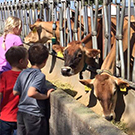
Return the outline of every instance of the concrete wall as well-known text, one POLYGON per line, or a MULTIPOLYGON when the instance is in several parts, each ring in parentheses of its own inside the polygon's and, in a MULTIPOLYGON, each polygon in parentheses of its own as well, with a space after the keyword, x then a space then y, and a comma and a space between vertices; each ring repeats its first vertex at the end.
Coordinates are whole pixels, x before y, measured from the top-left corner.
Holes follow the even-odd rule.
POLYGON ((72 97, 66 93, 62 90, 57 90, 53 92, 52 92, 50 100, 51 106, 50 128, 50 135, 127 135, 124 133, 109 122, 104 119, 95 113, 93 111, 77 101, 72 97))

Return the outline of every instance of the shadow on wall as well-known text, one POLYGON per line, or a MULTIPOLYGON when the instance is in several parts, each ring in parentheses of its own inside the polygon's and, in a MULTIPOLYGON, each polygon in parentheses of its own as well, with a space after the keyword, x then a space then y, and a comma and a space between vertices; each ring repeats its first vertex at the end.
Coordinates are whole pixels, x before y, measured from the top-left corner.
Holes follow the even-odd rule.
POLYGON ((124 95, 127 93, 124 93, 119 90, 118 89, 117 100, 115 110, 115 116, 116 114, 115 121, 120 121, 121 118, 125 110, 125 106, 124 95))

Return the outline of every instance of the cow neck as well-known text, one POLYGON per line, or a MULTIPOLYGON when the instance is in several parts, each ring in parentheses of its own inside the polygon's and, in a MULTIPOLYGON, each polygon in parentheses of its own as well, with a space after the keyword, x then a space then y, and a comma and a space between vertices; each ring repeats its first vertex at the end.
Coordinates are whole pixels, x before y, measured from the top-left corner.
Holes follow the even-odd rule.
POLYGON ((104 70, 99 69, 96 71, 99 75, 103 73, 108 73, 109 75, 113 75, 109 70, 103 69, 104 70))
POLYGON ((42 29, 43 29, 51 33, 53 33, 53 30, 52 32, 53 29, 52 30, 53 23, 54 22, 41 22, 41 25, 42 29))
POLYGON ((110 52, 104 60, 101 67, 101 70, 107 70, 111 72, 113 75, 115 71, 116 60, 115 56, 116 58, 116 42, 115 42, 110 52))

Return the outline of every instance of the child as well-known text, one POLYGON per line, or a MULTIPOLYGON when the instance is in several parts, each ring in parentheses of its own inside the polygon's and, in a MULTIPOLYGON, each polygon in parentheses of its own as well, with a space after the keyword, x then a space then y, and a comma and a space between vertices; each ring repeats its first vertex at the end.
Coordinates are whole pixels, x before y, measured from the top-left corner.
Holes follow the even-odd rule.
POLYGON ((21 38, 18 36, 21 34, 22 28, 22 23, 20 19, 16 17, 11 16, 10 18, 9 16, 5 22, 5 25, 4 32, 2 37, 0 37, 0 75, 3 72, 11 69, 11 65, 6 61, 5 56, 6 51, 12 46, 18 46, 23 45, 21 38))
POLYGON ((29 56, 29 60, 32 66, 29 68, 22 71, 17 80, 13 89, 14 96, 15 95, 20 94, 20 99, 18 107, 17 122, 17 134, 20 135, 24 135, 28 134, 35 135, 47 135, 47 120, 45 114, 46 107, 45 104, 45 99, 48 99, 50 95, 50 93, 55 89, 50 89, 47 91, 45 75, 41 72, 41 70, 45 65, 48 58, 49 53, 47 49, 44 45, 40 44, 31 45, 28 51, 29 56))
POLYGON ((17 107, 19 100, 19 96, 14 96, 13 93, 13 87, 17 78, 20 73, 22 69, 26 68, 28 63, 28 54, 27 49, 22 46, 13 46, 7 51, 5 55, 7 60, 12 67, 12 69, 4 72, 0 75, 1 79, 0 77, 0 135, 12 135, 14 129, 16 129, 17 125, 17 113, 18 109, 17 107))

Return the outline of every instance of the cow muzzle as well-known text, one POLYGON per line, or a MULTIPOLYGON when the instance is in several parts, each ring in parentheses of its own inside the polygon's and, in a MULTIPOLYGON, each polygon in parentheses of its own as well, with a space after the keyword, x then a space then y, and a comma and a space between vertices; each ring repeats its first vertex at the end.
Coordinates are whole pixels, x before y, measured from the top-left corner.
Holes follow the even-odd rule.
POLYGON ((107 116, 103 115, 103 116, 106 120, 110 121, 114 119, 114 115, 112 113, 109 115, 105 115, 107 116))
POLYGON ((74 75, 73 71, 71 67, 62 67, 61 70, 62 75, 65 76, 70 76, 74 75))

